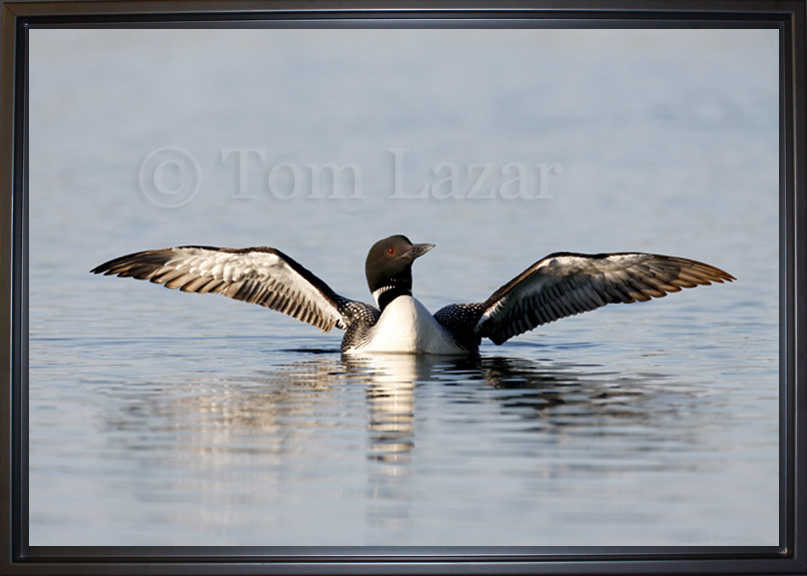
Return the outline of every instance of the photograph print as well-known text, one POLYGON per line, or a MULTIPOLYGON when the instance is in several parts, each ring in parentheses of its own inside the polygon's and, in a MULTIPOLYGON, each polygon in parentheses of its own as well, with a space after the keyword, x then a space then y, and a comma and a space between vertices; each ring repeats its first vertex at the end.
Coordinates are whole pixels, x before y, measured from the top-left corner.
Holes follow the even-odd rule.
POLYGON ((28 530, 29 546, 778 546, 780 535, 780 29, 776 27, 304 27, 286 26, 162 28, 42 27, 29 29, 28 330, 28 530))

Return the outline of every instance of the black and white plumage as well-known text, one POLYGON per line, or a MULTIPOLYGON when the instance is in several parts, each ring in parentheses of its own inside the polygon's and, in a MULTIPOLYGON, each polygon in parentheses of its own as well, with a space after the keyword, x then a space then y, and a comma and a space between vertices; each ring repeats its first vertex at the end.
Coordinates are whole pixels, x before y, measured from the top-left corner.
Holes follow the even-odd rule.
POLYGON ((266 247, 234 249, 199 246, 187 246, 140 252, 116 258, 93 269, 93 273, 143 279, 187 292, 216 293, 276 310, 328 332, 334 327, 347 330, 342 342, 342 352, 396 352, 446 354, 476 353, 482 338, 490 338, 496 345, 543 324, 614 303, 645 301, 687 288, 736 279, 714 266, 683 258, 642 253, 582 254, 567 252, 549 254, 496 291, 485 302, 448 305, 432 316, 412 295, 412 262, 434 247, 430 244, 412 244, 405 236, 395 235, 375 243, 367 257, 365 268, 368 284, 379 308, 336 294, 326 283, 281 251, 266 247))

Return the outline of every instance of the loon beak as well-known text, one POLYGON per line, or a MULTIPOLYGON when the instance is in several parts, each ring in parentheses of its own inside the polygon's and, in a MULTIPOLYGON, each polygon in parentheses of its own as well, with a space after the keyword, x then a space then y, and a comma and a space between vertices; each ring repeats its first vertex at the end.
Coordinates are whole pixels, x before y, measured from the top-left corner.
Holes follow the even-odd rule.
POLYGON ((411 262, 415 259, 423 255, 435 247, 435 245, 426 243, 427 244, 416 244, 401 257, 404 258, 411 262))

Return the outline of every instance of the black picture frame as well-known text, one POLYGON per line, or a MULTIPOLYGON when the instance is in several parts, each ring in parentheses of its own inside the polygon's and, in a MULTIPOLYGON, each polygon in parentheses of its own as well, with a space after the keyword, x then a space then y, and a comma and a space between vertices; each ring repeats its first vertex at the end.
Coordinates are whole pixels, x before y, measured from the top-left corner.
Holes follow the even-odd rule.
POLYGON ((259 1, 96 1, 2 2, 2 65, 0 147, 0 291, 3 305, 0 318, 1 380, 0 478, 0 563, 4 574, 238 574, 335 573, 368 574, 417 573, 675 574, 682 573, 739 574, 807 574, 806 424, 807 318, 807 264, 803 247, 807 245, 807 97, 807 0, 719 0, 517 1, 474 0, 446 1, 281 0, 259 1), (27 251, 27 89, 26 32, 29 26, 154 26, 175 27, 252 25, 265 19, 292 21, 331 26, 462 26, 466 25, 515 26, 531 19, 550 20, 557 25, 592 26, 636 26, 671 25, 752 26, 756 23, 778 23, 782 29, 780 132, 781 183, 780 198, 780 344, 781 348, 780 543, 778 547, 585 547, 522 548, 388 547, 377 548, 179 547, 30 547, 27 532, 27 251))

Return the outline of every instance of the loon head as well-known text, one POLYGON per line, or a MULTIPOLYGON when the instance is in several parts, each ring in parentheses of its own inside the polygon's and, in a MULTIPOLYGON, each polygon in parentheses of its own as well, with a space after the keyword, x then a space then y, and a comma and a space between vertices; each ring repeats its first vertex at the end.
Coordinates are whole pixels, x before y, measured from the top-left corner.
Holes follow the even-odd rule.
POLYGON ((378 305, 382 309, 396 297, 403 294, 411 295, 412 281, 411 269, 413 261, 433 248, 434 244, 413 244, 409 239, 402 235, 394 235, 375 243, 369 252, 366 260, 365 269, 368 285, 378 305))

